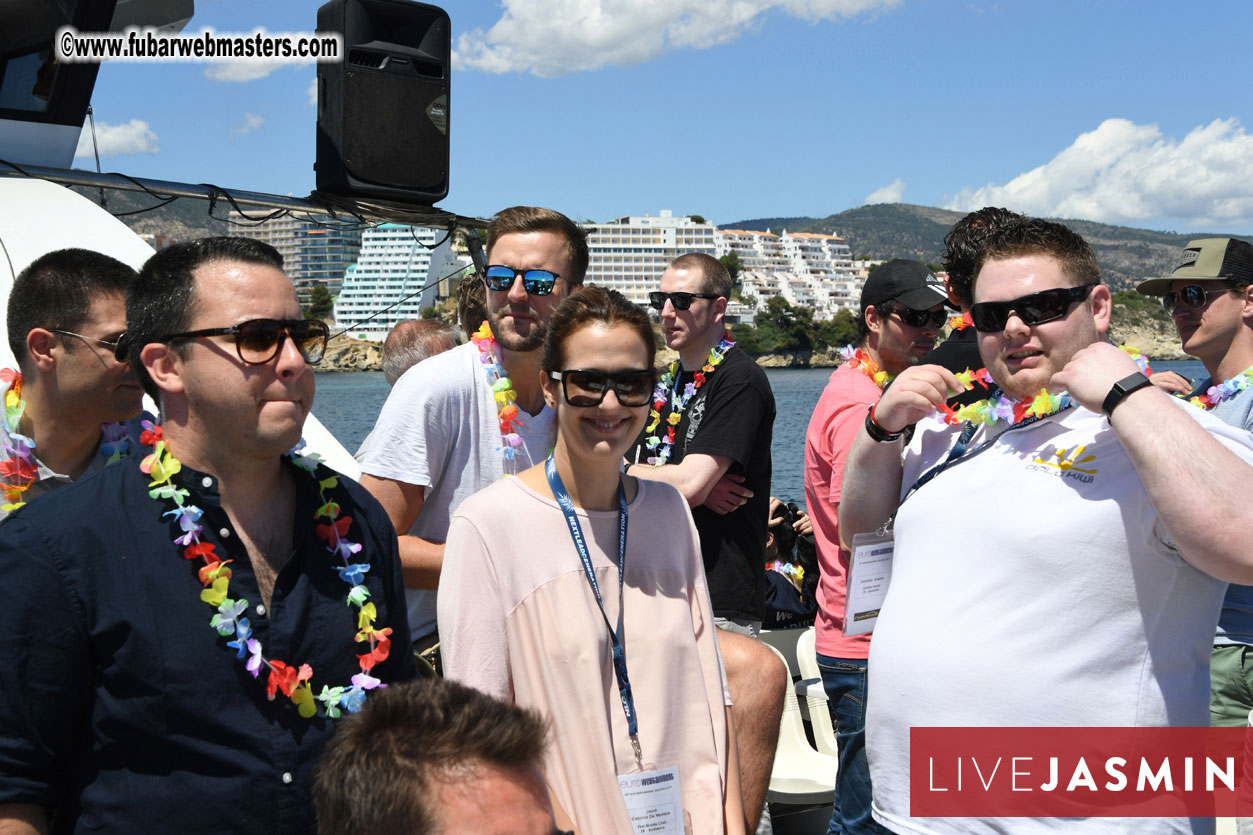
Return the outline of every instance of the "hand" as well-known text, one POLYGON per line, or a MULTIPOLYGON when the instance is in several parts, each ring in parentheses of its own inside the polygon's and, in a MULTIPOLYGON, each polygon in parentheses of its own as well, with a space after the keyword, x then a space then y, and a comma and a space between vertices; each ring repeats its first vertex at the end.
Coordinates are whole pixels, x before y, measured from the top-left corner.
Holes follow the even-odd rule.
POLYGON ((812 521, 806 513, 798 508, 797 511, 797 518, 793 525, 794 530, 801 535, 811 534, 813 531, 812 521))
POLYGON ((1055 374, 1049 384, 1048 389, 1054 393, 1066 390, 1074 400, 1084 407, 1099 414, 1104 400, 1116 382, 1140 370, 1134 360, 1119 348, 1104 342, 1096 342, 1075 353, 1063 369, 1055 374))
POLYGON ((1154 385, 1170 394, 1188 395, 1192 390, 1193 386, 1188 379, 1173 371, 1163 371, 1151 374, 1150 379, 1154 385))
POLYGON ((726 472, 711 489, 704 502, 704 506, 721 515, 732 512, 745 504, 755 494, 751 490, 743 486, 744 477, 726 472))
POLYGON ((887 432, 896 433, 936 411, 954 394, 964 391, 964 387, 951 371, 936 365, 922 365, 909 368, 902 372, 885 391, 882 398, 874 408, 875 422, 887 432))

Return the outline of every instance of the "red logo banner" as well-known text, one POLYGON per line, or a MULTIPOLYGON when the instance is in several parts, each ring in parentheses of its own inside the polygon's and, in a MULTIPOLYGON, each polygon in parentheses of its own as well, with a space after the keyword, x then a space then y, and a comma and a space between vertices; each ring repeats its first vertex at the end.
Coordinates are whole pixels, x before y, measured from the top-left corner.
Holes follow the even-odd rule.
POLYGON ((1184 817, 1253 816, 1253 730, 1244 728, 1111 728, 1107 727, 1027 728, 950 728, 915 727, 910 730, 910 815, 917 817, 1184 817))

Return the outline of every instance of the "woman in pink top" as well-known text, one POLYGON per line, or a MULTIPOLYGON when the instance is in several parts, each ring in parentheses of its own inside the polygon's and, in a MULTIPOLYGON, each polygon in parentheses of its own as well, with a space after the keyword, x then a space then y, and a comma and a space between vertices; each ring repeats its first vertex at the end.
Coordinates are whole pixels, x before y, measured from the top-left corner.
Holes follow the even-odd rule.
POLYGON ((445 675, 542 713, 554 731, 544 769, 559 825, 589 835, 633 832, 633 820, 667 824, 664 832, 743 833, 745 828, 729 703, 697 537, 686 502, 669 484, 637 480, 621 473, 622 456, 641 431, 653 398, 655 342, 647 314, 614 291, 590 286, 566 298, 552 316, 540 375, 547 402, 557 411, 557 438, 550 460, 471 496, 454 513, 441 575, 439 619, 445 675))

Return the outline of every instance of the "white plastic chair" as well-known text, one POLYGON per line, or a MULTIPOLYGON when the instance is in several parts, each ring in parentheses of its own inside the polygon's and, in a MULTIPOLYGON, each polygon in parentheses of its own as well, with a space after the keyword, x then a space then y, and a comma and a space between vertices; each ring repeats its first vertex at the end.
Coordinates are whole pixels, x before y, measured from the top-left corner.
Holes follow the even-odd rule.
MULTIPOLYGON (((779 738, 768 793, 768 802, 797 805, 828 804, 834 802, 835 778, 839 762, 834 756, 818 752, 810 745, 805 734, 798 701, 794 695, 788 694, 784 701, 779 738)), ((775 653, 787 663, 782 652, 768 644, 775 653)))
POLYGON ((833 756, 838 756, 835 732, 830 717, 825 689, 821 679, 821 673, 817 665, 815 643, 816 639, 815 628, 809 627, 798 639, 796 646, 796 655, 801 678, 795 685, 795 692, 804 702, 813 731, 815 746, 819 752, 833 756))
POLYGON ((793 679, 801 675, 797 660, 797 643, 801 635, 807 630, 798 628, 790 629, 761 629, 758 636, 760 640, 774 648, 783 658, 793 679))

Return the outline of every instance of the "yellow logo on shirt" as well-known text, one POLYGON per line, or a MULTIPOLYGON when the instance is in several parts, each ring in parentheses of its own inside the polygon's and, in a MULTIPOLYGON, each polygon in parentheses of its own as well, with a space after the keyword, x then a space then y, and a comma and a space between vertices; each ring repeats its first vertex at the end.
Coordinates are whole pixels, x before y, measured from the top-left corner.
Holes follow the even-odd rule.
POLYGON ((1039 457, 1035 458, 1034 462, 1066 472, 1072 471, 1089 475, 1094 475, 1098 472, 1097 468, 1086 469, 1077 465, 1086 464, 1095 460, 1095 456, 1091 455, 1082 457, 1087 446, 1078 446, 1070 453, 1064 448, 1057 448, 1049 458, 1039 457))

